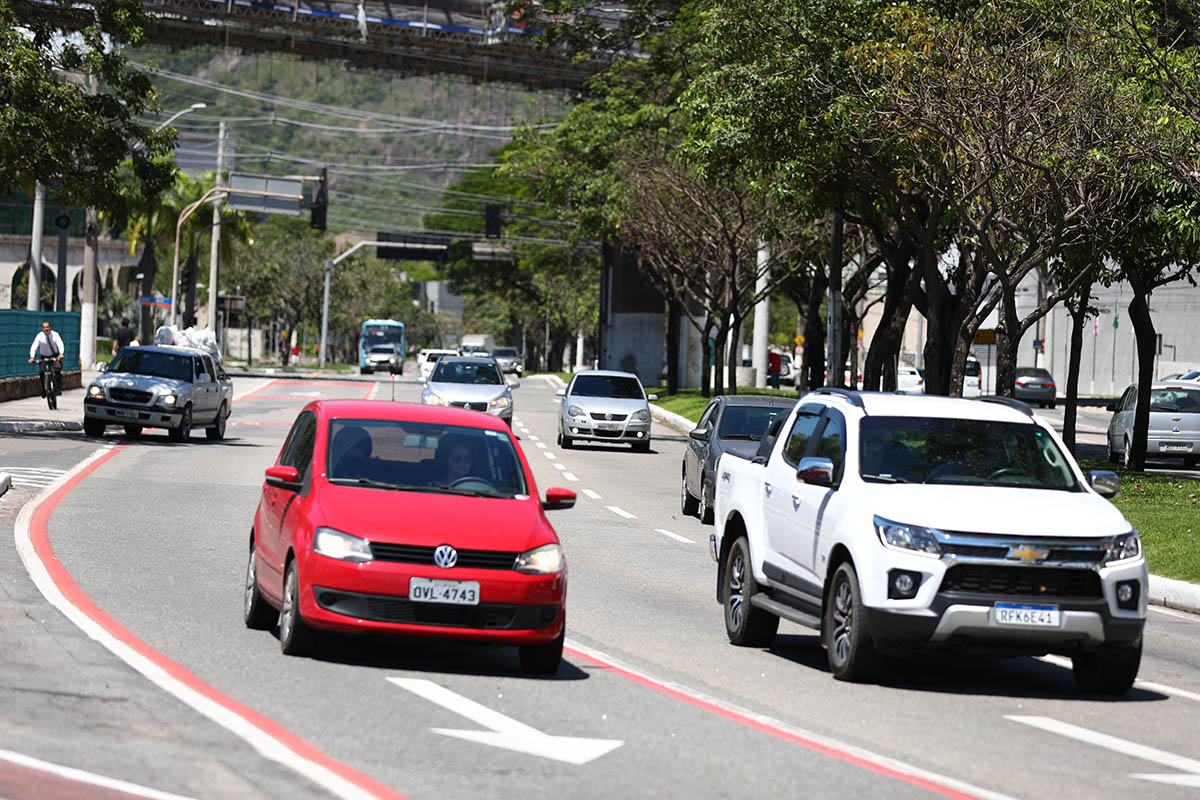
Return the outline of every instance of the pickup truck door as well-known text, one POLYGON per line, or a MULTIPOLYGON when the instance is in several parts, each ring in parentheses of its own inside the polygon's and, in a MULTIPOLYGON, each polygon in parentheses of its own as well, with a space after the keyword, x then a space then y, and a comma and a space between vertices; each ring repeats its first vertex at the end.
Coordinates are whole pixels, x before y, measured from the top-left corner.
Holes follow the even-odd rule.
POLYGON ((815 562, 824 514, 827 506, 833 499, 841 480, 845 462, 846 424, 843 415, 834 409, 827 409, 822 420, 822 425, 811 447, 810 456, 829 459, 834 464, 833 487, 828 487, 794 480, 790 493, 790 501, 794 509, 794 532, 789 541, 788 558, 821 583, 822 567, 815 562))
POLYGON ((197 425, 208 422, 214 413, 213 402, 215 386, 215 381, 204 358, 197 355, 193 360, 194 364, 194 377, 192 399, 192 414, 193 422, 197 425))
MULTIPOLYGON (((821 420, 822 405, 807 404, 798 410, 783 440, 776 447, 764 470, 762 504, 769 551, 767 562, 777 562, 779 557, 791 562, 800 548, 796 543, 797 529, 797 509, 793 504, 797 487, 803 485, 796 479, 796 469, 800 459, 807 455, 821 420)), ((793 572, 799 564, 775 563, 777 567, 793 572)))

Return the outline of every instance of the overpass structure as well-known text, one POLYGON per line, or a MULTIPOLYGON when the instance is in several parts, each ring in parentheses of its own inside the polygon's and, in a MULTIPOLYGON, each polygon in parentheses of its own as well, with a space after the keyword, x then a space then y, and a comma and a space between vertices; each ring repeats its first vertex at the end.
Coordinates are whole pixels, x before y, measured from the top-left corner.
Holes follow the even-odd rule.
MULTIPOLYGON (((142 0, 150 19, 146 34, 151 42, 178 48, 212 46, 255 52, 287 53, 301 59, 340 61, 352 68, 385 70, 403 76, 448 73, 486 82, 511 82, 544 89, 575 88, 605 67, 604 60, 576 61, 536 45, 536 32, 504 14, 504 3, 485 0, 142 0)), ((90 22, 90 8, 31 0, 25 8, 52 18, 64 28, 77 29, 90 22)))

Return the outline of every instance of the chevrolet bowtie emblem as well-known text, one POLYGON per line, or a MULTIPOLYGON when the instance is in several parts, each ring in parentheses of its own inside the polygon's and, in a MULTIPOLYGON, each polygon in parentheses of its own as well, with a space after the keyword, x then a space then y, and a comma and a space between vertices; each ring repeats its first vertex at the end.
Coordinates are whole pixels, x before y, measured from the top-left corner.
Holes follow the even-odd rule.
POLYGON ((1019 549, 1014 548, 1009 550, 1007 557, 1009 559, 1018 559, 1027 562, 1041 561, 1048 556, 1049 551, 1036 549, 1031 546, 1027 546, 1019 549))

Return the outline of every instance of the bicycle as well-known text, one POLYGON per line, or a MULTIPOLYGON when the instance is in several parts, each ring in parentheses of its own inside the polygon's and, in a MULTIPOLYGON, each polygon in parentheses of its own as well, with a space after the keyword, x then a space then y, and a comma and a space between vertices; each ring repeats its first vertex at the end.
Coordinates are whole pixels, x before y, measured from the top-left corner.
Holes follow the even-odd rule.
POLYGON ((47 400, 49 409, 54 411, 57 407, 57 394, 61 393, 59 382, 56 378, 57 372, 57 358, 50 356, 41 356, 37 359, 39 366, 42 388, 47 400))

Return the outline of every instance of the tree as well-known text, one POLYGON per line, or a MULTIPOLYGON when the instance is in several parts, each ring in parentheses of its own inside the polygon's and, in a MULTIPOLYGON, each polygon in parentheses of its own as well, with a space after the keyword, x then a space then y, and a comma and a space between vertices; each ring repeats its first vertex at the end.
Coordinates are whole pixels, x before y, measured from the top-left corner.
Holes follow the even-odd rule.
POLYGON ((138 120, 157 106, 149 76, 130 68, 121 48, 144 41, 145 14, 138 0, 98 0, 86 5, 64 2, 37 3, 24 0, 0 0, 0 153, 0 186, 31 185, 36 181, 55 186, 56 193, 72 202, 109 209, 119 198, 122 184, 118 168, 127 158, 137 179, 152 194, 170 182, 173 166, 159 157, 169 153, 176 137, 173 129, 156 130, 138 120), (84 75, 99 81, 99 91, 93 94, 84 75), (66 30, 77 30, 80 36, 63 37, 66 30))

